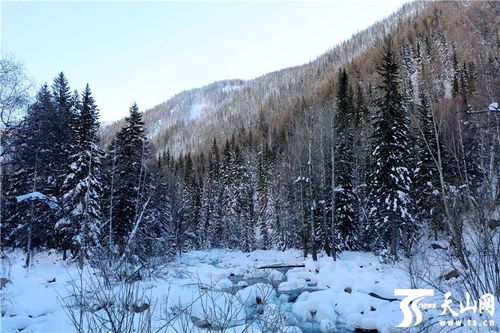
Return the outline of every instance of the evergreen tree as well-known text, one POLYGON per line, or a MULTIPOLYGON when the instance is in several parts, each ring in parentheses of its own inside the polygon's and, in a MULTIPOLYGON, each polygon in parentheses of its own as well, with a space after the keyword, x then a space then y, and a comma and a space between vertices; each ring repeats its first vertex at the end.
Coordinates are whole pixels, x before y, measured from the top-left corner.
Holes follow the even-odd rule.
POLYGON ((353 188, 353 184, 354 156, 352 151, 353 143, 353 127, 354 117, 352 95, 350 92, 348 78, 345 70, 342 70, 339 76, 337 95, 336 134, 337 134, 336 151, 335 182, 336 186, 335 205, 335 220, 338 225, 340 233, 340 245, 338 242, 338 250, 353 250, 356 246, 357 230, 356 203, 357 199, 353 188))
POLYGON ((173 212, 174 206, 173 199, 174 195, 172 186, 173 178, 169 171, 163 167, 157 169, 152 172, 154 178, 157 185, 152 194, 152 198, 144 215, 142 226, 139 230, 136 238, 141 241, 137 242, 136 252, 144 260, 153 257, 166 257, 167 261, 173 259, 176 254, 177 245, 175 237, 174 215, 173 212))
POLYGON ((180 253, 186 251, 196 248, 197 244, 197 240, 196 233, 198 226, 197 216, 199 208, 197 205, 197 184, 194 172, 193 162, 190 154, 187 154, 184 159, 183 168, 179 170, 183 171, 180 175, 180 203, 179 210, 177 214, 178 221, 177 242, 178 249, 180 253))
POLYGON ((441 201, 439 197, 439 178, 436 160, 437 160, 437 143, 435 134, 434 121, 433 116, 426 98, 423 96, 418 107, 419 123, 419 131, 417 139, 417 165, 414 178, 416 215, 420 221, 427 221, 431 222, 431 226, 437 237, 437 233, 442 227, 441 223, 442 217, 439 210, 439 204, 441 201))
POLYGON ((239 178, 236 183, 237 188, 238 200, 239 219, 241 227, 241 241, 236 240, 235 245, 238 244, 240 249, 245 252, 249 252, 255 249, 256 240, 255 239, 253 203, 253 193, 251 183, 251 177, 240 149, 237 147, 235 152, 236 156, 235 160, 237 171, 239 178))
POLYGON ((127 238, 132 229, 133 225, 147 193, 146 189, 148 184, 149 177, 146 162, 149 156, 148 145, 142 115, 139 111, 135 102, 130 109, 129 115, 126 119, 126 124, 118 133, 116 137, 116 146, 115 169, 116 175, 114 187, 113 214, 111 223, 113 227, 113 237, 118 245, 124 246, 127 238))
POLYGON ((51 130, 57 139, 52 139, 54 157, 52 169, 54 180, 51 185, 51 189, 59 198, 62 193, 62 186, 66 178, 67 168, 67 163, 70 159, 71 154, 73 154, 73 143, 75 139, 74 128, 75 117, 78 112, 77 107, 73 108, 73 100, 68 82, 62 71, 54 80, 52 87, 52 91, 53 103, 55 110, 51 124, 52 128, 51 130))
POLYGON ((58 143, 59 127, 59 118, 53 102, 53 97, 46 83, 38 93, 35 101, 30 107, 24 119, 15 130, 12 142, 13 151, 9 157, 10 173, 2 187, 3 194, 6 198, 6 203, 2 210, 4 218, 2 225, 3 242, 12 246, 25 248, 27 253, 26 265, 30 264, 31 253, 33 249, 48 246, 55 246, 52 232, 57 212, 56 199, 58 192, 55 179, 59 176, 56 172, 61 161, 61 147, 58 143), (23 198, 27 200, 18 200, 23 198))
POLYGON ((80 268, 82 267, 84 258, 89 256, 91 250, 98 242, 101 217, 100 201, 102 190, 100 178, 101 172, 101 158, 103 154, 98 145, 99 116, 97 107, 88 84, 83 93, 74 128, 73 154, 69 159, 68 173, 62 187, 63 216, 56 225, 56 229, 64 240, 64 246, 69 245, 74 254, 79 253, 80 268))
POLYGON ((373 144, 374 148, 372 155, 374 160, 373 171, 371 178, 370 191, 371 204, 370 211, 371 224, 368 229, 375 237, 372 244, 373 250, 389 249, 392 256, 396 256, 398 246, 404 241, 409 243, 409 237, 413 237, 413 218, 410 211, 410 188, 411 182, 409 169, 406 163, 409 153, 408 149, 409 131, 409 120, 406 109, 404 108, 399 85, 399 69, 390 39, 386 43, 383 58, 378 70, 381 77, 380 93, 377 112, 374 122, 373 144))
POLYGON ((272 223, 275 213, 273 200, 271 196, 271 171, 273 167, 271 152, 267 143, 266 143, 258 157, 256 175, 256 191, 255 214, 259 237, 259 248, 263 249, 267 249, 271 248, 272 242, 272 235, 269 234, 272 232, 272 223))
POLYGON ((223 184, 222 211, 221 219, 222 229, 222 247, 233 248, 237 245, 236 239, 240 237, 240 232, 239 209, 237 188, 235 185, 238 181, 239 176, 236 164, 235 143, 234 136, 230 142, 226 141, 223 157, 222 173, 221 176, 223 184))
POLYGON ((219 236, 218 231, 221 227, 221 213, 220 208, 221 192, 222 190, 220 182, 220 160, 218 146, 216 140, 214 139, 208 158, 208 171, 203 188, 201 204, 201 215, 199 232, 200 246, 203 249, 211 248, 213 244, 217 244, 217 240, 219 236))

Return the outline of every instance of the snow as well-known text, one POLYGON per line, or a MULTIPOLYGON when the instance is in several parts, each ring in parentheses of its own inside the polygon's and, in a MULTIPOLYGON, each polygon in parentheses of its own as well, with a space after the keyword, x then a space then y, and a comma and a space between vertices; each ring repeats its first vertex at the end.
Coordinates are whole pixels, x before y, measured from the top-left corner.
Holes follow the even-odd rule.
POLYGON ((498 103, 496 102, 492 103, 489 106, 489 111, 497 111, 499 110, 498 105, 498 103))
POLYGON ((41 200, 46 201, 49 206, 53 209, 57 209, 58 208, 57 199, 53 197, 49 197, 40 192, 35 191, 35 192, 28 193, 23 195, 17 196, 16 199, 17 202, 21 202, 35 200, 41 200))
POLYGON ((226 84, 222 89, 223 92, 228 93, 232 92, 236 90, 238 90, 242 88, 242 85, 234 84, 226 84))
MULTIPOLYGON (((150 298, 146 301, 156 305, 153 309, 153 327, 159 327, 165 322, 164 315, 166 309, 173 313, 181 309, 189 309, 189 315, 176 317, 172 322, 172 331, 188 328, 193 331, 204 331, 193 326, 193 320, 223 326, 230 322, 228 332, 242 332, 248 329, 248 318, 252 318, 254 332, 273 331, 276 327, 285 332, 344 332, 359 329, 376 329, 382 332, 389 332, 403 319, 398 300, 391 302, 373 297, 370 293, 389 298, 394 298, 394 288, 410 288, 408 276, 404 269, 384 264, 374 254, 359 252, 344 252, 337 261, 322 254, 316 262, 309 258, 303 259, 301 251, 294 250, 278 251, 271 250, 248 253, 233 251, 212 250, 189 252, 176 259, 162 275, 136 282, 135 286, 150 298), (289 269, 285 275, 282 270, 257 268, 277 263, 292 265, 304 264, 306 266, 289 269), (299 292, 295 299, 290 295, 295 291, 299 292)), ((61 304, 68 301, 72 286, 72 279, 78 279, 79 271, 76 264, 62 261, 60 252, 44 252, 35 254, 34 265, 28 269, 23 268, 24 253, 17 251, 8 253, 2 264, 1 276, 13 281, 2 288, 2 332, 17 332, 20 328, 27 332, 75 332, 61 304)), ((91 272, 88 268, 83 272, 91 272)))
POLYGON ((194 103, 196 104, 192 104, 189 111, 189 120, 191 120, 197 118, 200 114, 202 110, 206 107, 206 104, 202 103, 194 103))

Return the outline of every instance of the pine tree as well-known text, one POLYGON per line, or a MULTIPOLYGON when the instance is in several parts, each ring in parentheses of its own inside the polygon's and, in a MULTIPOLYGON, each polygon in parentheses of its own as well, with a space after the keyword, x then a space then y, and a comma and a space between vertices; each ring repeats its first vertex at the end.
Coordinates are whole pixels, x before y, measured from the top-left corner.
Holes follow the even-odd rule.
POLYGON ((436 236, 438 231, 442 228, 441 222, 442 218, 439 207, 441 202, 439 188, 439 178, 437 166, 437 144, 436 140, 433 115, 431 111, 426 97, 422 96, 420 105, 418 106, 419 124, 419 131, 417 139, 417 165, 414 180, 416 215, 421 221, 429 221, 436 236))
POLYGON ((208 158, 208 171, 203 188, 201 204, 201 215, 199 232, 200 246, 202 249, 206 249, 210 248, 217 243, 217 239, 219 235, 217 232, 221 227, 221 214, 220 207, 221 193, 222 189, 220 183, 220 160, 218 146, 216 140, 214 139, 208 158))
POLYGON ((222 181, 224 187, 222 201, 222 213, 221 217, 222 225, 222 246, 228 248, 234 248, 238 245, 237 240, 240 236, 239 208, 238 195, 238 190, 236 185, 239 180, 239 174, 238 174, 235 138, 233 136, 231 142, 227 141, 224 149, 222 171, 221 175, 222 181))
POLYGON ((197 186, 192 159, 190 154, 186 154, 184 160, 180 182, 180 204, 177 216, 178 220, 177 243, 179 253, 181 253, 196 248, 197 242, 196 232, 198 227, 197 214, 199 208, 197 205, 197 186))
POLYGON ((54 176, 54 180, 50 189, 59 197, 61 194, 62 186, 66 178, 67 167, 67 163, 70 159, 70 156, 73 152, 74 133, 73 131, 74 127, 75 113, 77 112, 73 106, 73 100, 68 82, 62 71, 54 80, 52 87, 53 104, 55 109, 53 116, 52 131, 57 139, 52 140, 54 145, 53 150, 55 155, 52 170, 54 176))
POLYGON ((374 122, 374 128, 373 139, 374 149, 372 154, 374 161, 370 193, 371 202, 370 213, 371 225, 369 226, 370 232, 376 235, 372 246, 374 250, 389 249, 392 256, 396 256, 398 246, 404 241, 409 242, 408 237, 412 237, 413 218, 410 211, 410 190, 411 182, 409 169, 405 162, 409 154, 408 148, 409 132, 409 121, 407 110, 403 107, 399 84, 399 69, 390 39, 386 43, 383 58, 378 70, 381 77, 380 95, 377 112, 374 122))
POLYGON ((53 102, 53 97, 46 83, 38 93, 34 102, 30 107, 24 119, 16 129, 12 142, 13 151, 10 157, 10 173, 6 182, 2 187, 3 194, 6 198, 6 203, 2 210, 5 218, 2 224, 2 233, 4 242, 13 246, 25 248, 27 253, 26 265, 30 265, 32 249, 55 245, 52 231, 58 209, 56 205, 58 191, 54 181, 59 175, 55 172, 58 168, 61 156, 61 147, 58 143, 59 125, 59 118, 53 102), (18 201, 23 195, 27 200, 18 201))
POLYGON ((254 222, 253 218, 254 214, 253 209, 253 193, 251 183, 251 177, 242 154, 238 146, 236 147, 235 158, 236 167, 239 178, 236 182, 238 197, 238 201, 239 219, 241 227, 241 241, 236 240, 235 245, 238 244, 240 249, 245 252, 249 252, 255 249, 255 244, 256 242, 255 237, 254 222))
POLYGON ((126 120, 126 124, 118 133, 116 137, 116 150, 115 165, 116 175, 114 188, 113 213, 113 217, 111 222, 113 227, 113 238, 119 246, 124 246, 127 238, 132 229, 133 225, 144 200, 149 177, 146 162, 149 156, 148 145, 142 115, 139 111, 135 102, 130 109, 130 113, 126 120))
POLYGON ((266 142, 262 152, 258 155, 256 175, 257 178, 256 183, 256 191, 255 214, 259 237, 259 248, 264 249, 268 249, 271 247, 270 220, 272 217, 274 207, 268 208, 268 205, 272 204, 269 197, 271 193, 270 176, 271 178, 270 172, 272 168, 271 154, 268 146, 266 142))
POLYGON ((338 248, 341 250, 353 250, 356 246, 357 230, 358 226, 355 208, 356 210, 357 199, 353 187, 353 175, 354 165, 352 148, 353 146, 353 125, 354 117, 352 97, 349 87, 348 77, 344 69, 340 74, 337 93, 337 101, 336 130, 337 137, 336 148, 335 184, 336 184, 335 206, 336 222, 340 231, 341 240, 338 248))
POLYGON ((102 190, 100 178, 101 174, 101 158, 103 154, 98 145, 99 116, 97 107, 88 84, 83 93, 74 128, 73 154, 69 159, 68 173, 62 187, 63 216, 55 226, 61 236, 68 240, 74 254, 78 253, 80 267, 82 267, 84 258, 89 256, 92 248, 98 244, 101 215, 100 201, 102 190))
POLYGON ((173 199, 172 176, 169 171, 163 166, 161 168, 155 169, 152 173, 157 185, 155 189, 150 203, 143 219, 142 227, 139 229, 137 238, 141 241, 137 242, 136 253, 145 260, 152 257, 164 257, 168 260, 175 258, 177 246, 175 236, 174 216, 173 212, 174 206, 173 199))

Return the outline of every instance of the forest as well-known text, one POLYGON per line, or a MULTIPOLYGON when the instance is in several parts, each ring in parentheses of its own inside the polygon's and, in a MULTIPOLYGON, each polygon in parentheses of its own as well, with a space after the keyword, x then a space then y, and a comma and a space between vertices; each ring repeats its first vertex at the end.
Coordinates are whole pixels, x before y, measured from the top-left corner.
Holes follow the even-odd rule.
MULTIPOLYGON (((100 128, 98 104, 88 84, 84 91, 73 91, 64 73, 58 73, 52 83, 41 86, 32 100, 21 94, 17 102, 27 110, 19 119, 7 120, 8 108, 2 107, 2 162, 1 211, 2 251, 23 250, 25 267, 31 266, 40 250, 57 249, 64 260, 78 263, 79 268, 100 261, 131 267, 153 267, 160 261, 166 264, 192 251, 220 249, 249 253, 258 250, 300 250, 304 258, 338 260, 345 251, 371 252, 383 262, 393 265, 404 263, 414 281, 427 279, 423 265, 427 248, 446 250, 448 273, 458 274, 457 284, 477 299, 486 292, 500 295, 500 186, 500 135, 498 37, 498 3, 477 2, 465 5, 448 2, 414 4, 414 15, 398 22, 399 29, 378 33, 370 48, 318 75, 323 79, 312 87, 295 77, 304 90, 285 95, 281 92, 269 92, 270 98, 236 115, 227 111, 227 105, 188 124, 190 145, 174 139, 182 121, 153 138, 149 133, 154 129, 143 119, 151 115, 133 104, 126 119, 107 128, 100 128)), ((228 101, 238 106, 261 95, 241 97, 253 93, 243 82, 228 101)), ((15 61, 2 59, 2 85, 18 73, 15 61)))

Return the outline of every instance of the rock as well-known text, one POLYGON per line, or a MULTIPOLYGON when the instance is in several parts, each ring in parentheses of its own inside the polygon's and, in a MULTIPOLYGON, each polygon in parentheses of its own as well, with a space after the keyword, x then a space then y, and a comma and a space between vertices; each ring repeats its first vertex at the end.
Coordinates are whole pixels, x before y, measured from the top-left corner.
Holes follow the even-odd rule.
POLYGON ((214 288, 218 290, 223 290, 228 289, 233 287, 233 283, 229 279, 225 278, 220 280, 215 284, 214 288))
POLYGON ((368 295, 375 298, 388 301, 390 302, 394 301, 398 301, 400 299, 394 298, 387 298, 379 295, 372 292, 371 291, 368 295))
POLYGON ((431 243, 430 245, 432 249, 439 249, 446 250, 447 248, 440 245, 441 244, 435 243, 431 243))
POLYGON ((9 279, 5 278, 1 277, 3 278, 0 278, 0 290, 4 288, 4 285, 5 287, 8 283, 12 283, 11 282, 9 279))
POLYGON ((132 304, 132 311, 136 313, 141 313, 149 309, 149 304, 145 303, 143 303, 143 304, 139 306, 134 304, 133 306, 132 304))
POLYGON ((499 225, 500 227, 500 220, 492 219, 491 218, 489 223, 490 224, 488 224, 491 229, 496 229, 499 225))
POLYGON ((441 279, 448 280, 452 278, 456 278, 459 277, 459 272, 455 269, 453 269, 453 270, 446 274, 441 275, 439 278, 441 279))
POLYGON ((194 326, 203 329, 208 329, 212 327, 212 323, 211 325, 208 321, 205 320, 202 320, 194 316, 191 316, 190 318, 194 326))
POLYGON ((249 285, 247 281, 241 280, 243 281, 239 281, 237 284, 238 287, 243 288, 248 287, 249 285))
POLYGON ((56 280, 55 276, 53 279, 47 280, 47 283, 54 283, 56 280))
POLYGON ((344 292, 349 293, 349 294, 352 293, 352 288, 350 287, 346 287, 344 290, 344 292))

